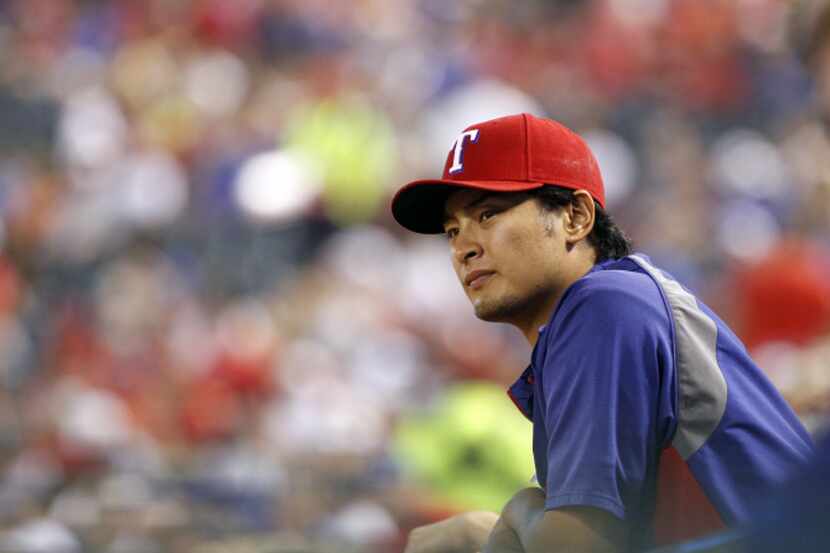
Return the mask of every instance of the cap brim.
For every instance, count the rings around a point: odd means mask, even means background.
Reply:
[[[401,188],[393,198],[391,207],[394,218],[402,226],[416,233],[429,234],[438,234],[444,232],[444,208],[446,200],[451,193],[461,188],[487,190],[499,192],[516,192],[536,189],[546,185],[544,183],[520,181],[466,181],[444,180],[418,180],[410,183]]]

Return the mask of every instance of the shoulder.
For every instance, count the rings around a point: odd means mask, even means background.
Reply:
[[[638,269],[633,261],[623,259],[597,268],[574,283],[566,292],[557,311],[557,315],[566,316],[581,314],[594,318],[603,317],[616,321],[647,323],[669,322],[669,315],[660,288],[648,274]]]

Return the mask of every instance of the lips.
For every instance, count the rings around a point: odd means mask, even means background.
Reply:
[[[465,285],[474,289],[480,287],[489,277],[495,273],[494,271],[484,270],[477,270],[471,272],[467,274],[464,280]]]

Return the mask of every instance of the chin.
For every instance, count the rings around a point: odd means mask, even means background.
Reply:
[[[500,322],[501,320],[497,315],[490,312],[478,309],[475,309],[475,314],[478,319],[488,322]]]
[[[486,301],[483,299],[478,299],[473,302],[473,306],[476,317],[487,322],[504,322],[512,319],[519,309],[518,301]]]

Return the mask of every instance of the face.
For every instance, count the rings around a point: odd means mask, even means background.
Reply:
[[[569,261],[563,211],[542,210],[536,200],[524,193],[495,193],[484,191],[463,189],[451,194],[445,205],[445,231],[450,244],[453,267],[479,318],[489,321],[513,323],[522,328],[540,321],[539,325],[543,324],[561,294],[570,283],[569,276],[573,271],[568,268]]]

